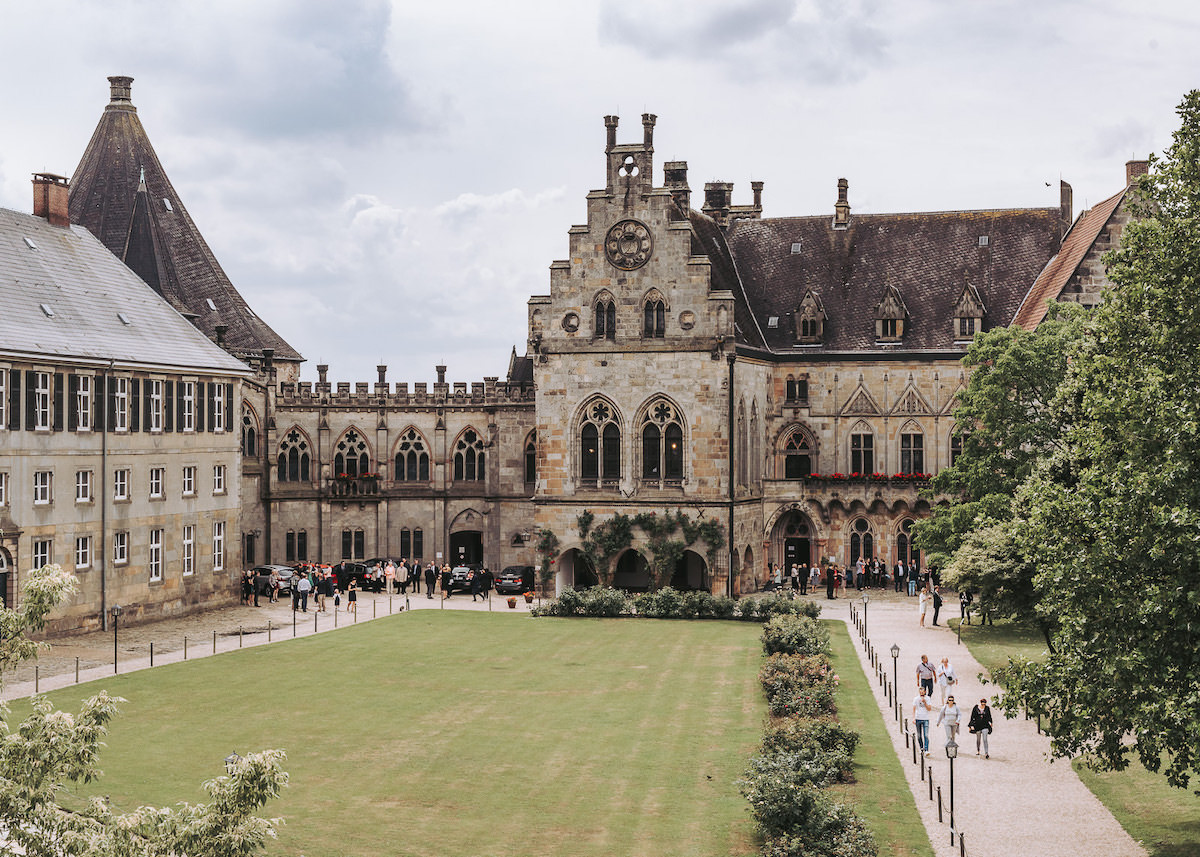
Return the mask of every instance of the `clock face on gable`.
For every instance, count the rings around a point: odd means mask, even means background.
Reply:
[[[605,251],[608,261],[620,270],[634,270],[646,264],[652,255],[653,242],[650,230],[641,222],[634,220],[624,220],[617,223],[609,229],[605,239]]]

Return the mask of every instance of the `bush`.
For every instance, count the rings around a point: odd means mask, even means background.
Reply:
[[[629,615],[632,609],[632,604],[627,596],[622,591],[607,587],[597,586],[582,590],[566,589],[559,594],[558,598],[530,611],[534,616],[566,616],[615,617]]]
[[[788,764],[809,766],[815,771],[821,772],[818,778],[822,783],[853,782],[853,755],[859,740],[859,734],[843,727],[832,719],[820,718],[815,719],[788,717],[769,727],[762,741],[762,756],[769,758],[778,756]]]
[[[634,596],[633,601],[634,607],[638,615],[650,618],[691,618],[684,615],[684,601],[683,594],[670,587],[665,587],[655,591],[640,593]]]
[[[829,631],[815,619],[804,615],[778,615],[773,617],[765,624],[762,636],[764,650],[768,655],[778,653],[807,655],[822,654],[831,654]]]
[[[863,820],[844,804],[833,804],[826,812],[823,808],[820,815],[814,812],[810,819],[815,828],[767,837],[760,852],[763,857],[878,857],[878,847],[871,832]]]
[[[823,655],[804,656],[800,655],[775,654],[769,657],[760,671],[759,677],[764,689],[771,714],[778,716],[813,717],[835,713],[834,697],[838,678],[834,672],[828,658]]]
[[[820,605],[814,601],[785,599],[776,597],[744,598],[737,601],[734,609],[733,618],[745,621],[764,622],[776,615],[802,615],[818,619],[821,609]]]

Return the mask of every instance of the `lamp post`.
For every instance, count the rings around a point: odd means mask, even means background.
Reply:
[[[946,754],[949,761],[949,790],[950,812],[950,844],[953,845],[955,832],[954,811],[954,761],[958,752],[958,744],[952,740],[947,743],[945,748]]]
[[[114,649],[114,674],[118,674],[118,620],[124,609],[119,604],[115,604],[110,610],[113,621]]]
[[[225,768],[228,775],[232,776],[235,772],[237,763],[243,758],[235,751],[224,759]]]
[[[893,659],[893,690],[895,702],[897,720],[899,717],[898,675],[897,662],[900,648],[897,644],[893,643],[890,649],[890,653]]]
[[[863,636],[867,637],[867,606],[869,602],[869,596],[866,592],[862,595],[863,613]]]

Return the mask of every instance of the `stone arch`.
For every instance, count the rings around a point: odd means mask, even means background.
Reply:
[[[652,582],[648,560],[637,548],[630,547],[620,553],[617,558],[613,567],[612,577],[613,587],[632,592],[644,592],[650,590]]]
[[[680,591],[709,590],[709,581],[708,566],[703,556],[694,550],[686,549],[677,563],[669,584],[673,588]]]
[[[798,421],[789,423],[776,433],[771,444],[772,456],[775,463],[774,478],[802,478],[807,474],[802,462],[789,462],[790,457],[803,457],[805,448],[809,451],[808,473],[819,473],[820,450],[816,434],[807,424]],[[796,471],[798,475],[788,475]]]
[[[314,474],[312,466],[315,448],[309,436],[299,425],[294,424],[281,434],[276,453],[276,478],[278,482],[312,482]]]
[[[741,567],[736,577],[735,596],[757,591],[758,576],[755,567],[755,555],[752,547],[747,545],[743,551]]]
[[[345,475],[352,478],[371,472],[372,451],[369,440],[369,434],[353,424],[343,431],[333,445],[333,457],[331,462],[335,476]]]
[[[599,579],[592,565],[579,547],[575,546],[562,551],[552,562],[553,564],[556,595],[569,588],[575,588],[579,589],[598,584]]]

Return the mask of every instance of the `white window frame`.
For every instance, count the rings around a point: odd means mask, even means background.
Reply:
[[[216,572],[224,570],[225,564],[225,521],[215,521],[213,527],[213,571]]]
[[[114,416],[113,423],[113,431],[124,432],[129,430],[129,379],[124,377],[111,378],[113,385],[113,398],[114,402],[113,411]]]
[[[195,561],[195,526],[190,524],[183,527],[182,544],[182,576],[190,576],[194,573]]]
[[[38,569],[50,564],[53,560],[53,543],[52,539],[34,539],[32,542],[32,557],[34,564],[34,569]]]
[[[152,499],[163,499],[165,491],[165,468],[159,467],[151,467],[149,473],[149,497]]]
[[[0,472],[0,507],[8,505],[8,484],[9,474],[6,472]]]
[[[34,391],[33,400],[34,422],[34,430],[45,431],[51,429],[52,373],[46,372],[34,372]]]
[[[182,395],[183,409],[181,416],[179,430],[185,432],[195,432],[195,392],[196,382],[190,381],[181,381],[183,389]]]
[[[163,529],[151,529],[149,532],[148,555],[147,567],[150,581],[155,582],[161,581],[163,577],[162,559],[163,551]]]
[[[195,486],[196,478],[196,466],[184,466],[182,469],[182,496],[189,497],[195,496],[196,492]]]
[[[124,565],[128,563],[129,531],[116,531],[113,535],[113,561],[114,565]]]
[[[215,464],[213,470],[213,495],[224,495],[226,492],[226,468],[224,464]]]
[[[76,503],[91,503],[94,499],[92,491],[93,473],[91,470],[80,470],[76,472],[76,478],[75,487],[76,491],[75,500]]]
[[[8,374],[9,369],[0,368],[0,431],[7,430],[7,422]]]
[[[92,537],[88,535],[76,537],[75,544],[75,566],[76,570],[81,570],[91,568],[91,549]]]
[[[91,431],[92,425],[92,376],[86,375],[76,375],[76,431]]]
[[[213,403],[212,401],[213,426],[215,432],[223,432],[227,430],[226,422],[225,403],[225,392],[226,384],[219,382],[213,383]]]
[[[130,471],[128,468],[118,468],[114,470],[113,497],[114,501],[125,501],[129,500],[129,493]]]
[[[53,501],[53,471],[35,471],[33,475],[33,501],[34,505],[50,505]]]
[[[150,379],[146,383],[150,385],[149,400],[149,409],[150,431],[160,433],[163,429],[163,380]]]

